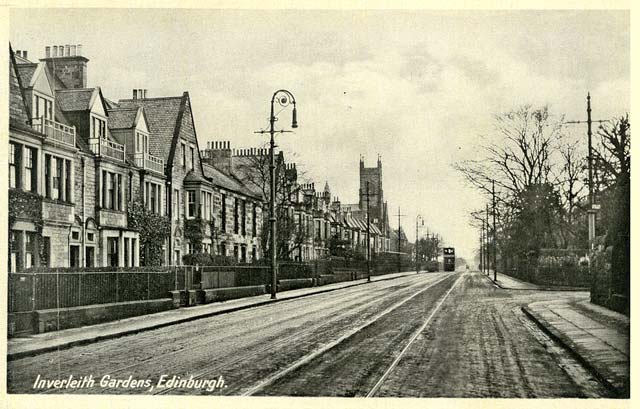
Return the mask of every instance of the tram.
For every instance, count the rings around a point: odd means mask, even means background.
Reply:
[[[443,269],[445,272],[448,271],[455,271],[455,249],[452,247],[447,247],[443,248]]]

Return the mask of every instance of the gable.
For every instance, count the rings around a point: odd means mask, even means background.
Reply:
[[[135,123],[135,127],[136,131],[139,131],[144,133],[149,134],[149,129],[148,129],[145,115],[143,109],[139,109],[136,118]]]
[[[40,63],[37,68],[32,77],[29,86],[33,88],[33,90],[45,95],[49,96],[53,98],[53,90],[50,83],[45,67],[46,67],[45,63]]]
[[[104,108],[104,103],[101,94],[96,90],[94,90],[90,104],[90,109],[91,113],[95,114],[104,118],[108,117]]]

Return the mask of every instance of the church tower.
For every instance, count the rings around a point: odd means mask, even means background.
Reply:
[[[361,155],[360,160],[360,178],[359,201],[359,207],[361,211],[366,212],[367,206],[367,182],[369,182],[369,205],[371,221],[379,226],[384,222],[383,212],[384,208],[383,204],[384,202],[382,184],[382,165],[380,156],[378,154],[377,167],[365,168],[364,159]]]

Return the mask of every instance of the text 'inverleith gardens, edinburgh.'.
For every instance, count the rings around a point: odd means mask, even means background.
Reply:
[[[105,375],[98,379],[93,377],[93,375],[76,376],[70,375],[66,378],[58,379],[48,379],[42,378],[39,374],[33,384],[33,389],[89,389],[94,388],[125,389],[147,389],[149,393],[155,389],[167,388],[196,389],[204,390],[210,392],[227,387],[222,376],[212,379],[195,379],[193,375],[186,378],[178,376],[161,375],[157,380],[149,379],[135,379],[131,376],[124,378],[116,378],[109,375]]]

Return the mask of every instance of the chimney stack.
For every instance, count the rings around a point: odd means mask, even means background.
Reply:
[[[45,47],[45,57],[40,61],[45,61],[49,69],[54,72],[59,79],[64,83],[66,87],[71,89],[86,88],[87,84],[87,63],[89,60],[81,55],[81,45],[68,45],[51,45]],[[22,58],[26,58],[26,51]]]

